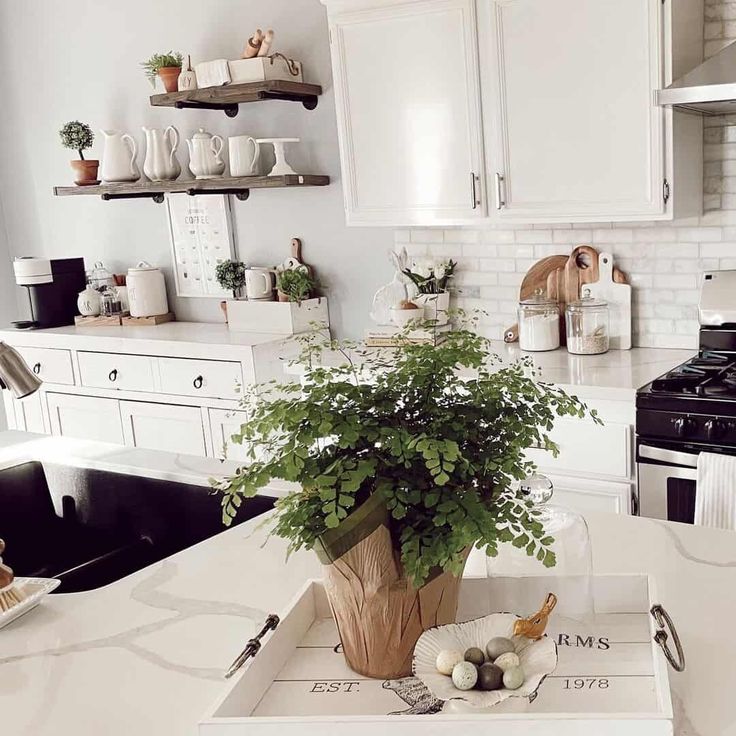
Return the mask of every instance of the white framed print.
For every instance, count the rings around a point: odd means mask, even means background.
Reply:
[[[230,201],[227,195],[190,195],[183,193],[166,196],[177,295],[181,297],[215,297],[221,299],[228,297],[231,293],[218,285],[215,274],[217,265],[223,261],[234,258],[234,242]]]

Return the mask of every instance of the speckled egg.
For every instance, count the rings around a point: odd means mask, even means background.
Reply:
[[[457,650],[442,650],[438,654],[435,663],[437,671],[442,674],[448,676],[452,675],[453,669],[455,665],[464,660],[463,653]]]
[[[478,671],[478,680],[477,684],[479,689],[487,691],[496,690],[501,688],[503,683],[503,671],[494,664],[487,662],[480,667]]]
[[[452,679],[454,686],[460,690],[470,690],[474,687],[478,679],[478,670],[475,665],[470,662],[462,661],[455,665],[452,671]]]
[[[502,637],[495,637],[488,642],[486,646],[486,652],[488,657],[491,661],[495,661],[500,655],[510,652],[514,652],[514,644],[508,638]]]
[[[494,664],[503,670],[504,672],[513,667],[518,667],[520,663],[519,657],[513,652],[506,652],[495,659]]]
[[[471,662],[478,667],[484,664],[486,658],[484,652],[480,648],[476,647],[471,647],[465,651],[464,657],[465,661]]]
[[[503,674],[503,683],[504,687],[510,690],[516,690],[524,683],[524,673],[521,667],[517,666],[507,669]]]

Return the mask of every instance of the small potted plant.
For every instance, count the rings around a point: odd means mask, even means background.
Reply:
[[[310,298],[316,285],[313,278],[306,269],[288,269],[279,273],[277,277],[277,282],[278,300],[281,302],[295,302],[300,303],[305,300]]]
[[[240,292],[245,283],[246,275],[246,265],[239,261],[225,260],[216,266],[215,276],[218,283],[221,288],[231,291],[233,299],[237,300]]]
[[[449,304],[449,283],[454,274],[457,263],[451,259],[444,261],[421,260],[412,262],[411,267],[402,270],[418,293],[411,298],[413,302],[424,308],[424,319],[433,321],[437,325],[446,324],[448,320]]]
[[[79,155],[79,160],[74,160],[70,162],[75,174],[75,184],[81,186],[99,184],[98,176],[99,160],[85,160],[83,151],[90,148],[94,141],[94,133],[88,124],[77,121],[70,121],[63,126],[59,132],[62,145],[66,148],[77,151]]]
[[[498,358],[490,352],[490,342],[468,329],[455,329],[441,345],[407,344],[389,354],[353,348],[342,365],[322,365],[316,336],[308,341],[302,360],[305,370],[302,383],[260,386],[246,392],[242,400],[250,418],[231,439],[245,447],[248,464],[213,485],[220,491],[224,522],[231,522],[244,497],[251,497],[275,478],[299,483],[299,488],[278,500],[271,521],[274,534],[289,541],[289,550],[314,549],[323,563],[324,583],[337,624],[347,662],[354,671],[372,677],[386,679],[409,676],[415,643],[423,630],[455,620],[461,575],[470,549],[475,546],[494,558],[503,544],[513,544],[549,568],[557,562],[537,509],[517,484],[535,468],[524,453],[532,446],[558,452],[548,433],[558,416],[586,416],[585,405],[553,384],[538,381],[529,358],[500,368]]]
[[[154,88],[157,76],[161,79],[167,93],[176,92],[178,89],[178,79],[182,69],[183,55],[179,52],[168,51],[170,52],[153,54],[149,59],[141,64],[147,77]]]

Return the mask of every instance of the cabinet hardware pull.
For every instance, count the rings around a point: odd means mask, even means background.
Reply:
[[[471,181],[471,188],[472,206],[473,211],[478,207],[479,203],[477,195],[477,178],[473,171],[470,173]]]
[[[673,623],[667,611],[659,604],[654,604],[650,610],[650,612],[657,624],[658,628],[654,635],[654,640],[662,649],[668,661],[675,671],[679,672],[683,672],[686,666],[685,657],[681,642]],[[676,649],[677,659],[672,653],[667,645],[668,635],[666,628],[670,631]]]
[[[33,366],[33,373],[37,375],[40,374],[41,368],[41,364],[42,363],[38,362]]]
[[[118,373],[117,369],[112,369],[114,370],[111,370],[108,376],[108,377],[111,382],[115,382],[117,379]]]
[[[502,184],[505,180],[503,175],[496,171],[495,176],[496,200],[496,209],[499,210],[507,204],[502,197]]]
[[[199,375],[194,379],[193,383],[194,389],[198,389],[202,388],[203,384],[203,376]]]

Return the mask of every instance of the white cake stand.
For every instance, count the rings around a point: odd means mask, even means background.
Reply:
[[[285,156],[285,143],[296,143],[301,140],[298,138],[260,138],[255,140],[259,144],[267,143],[272,144],[274,149],[275,163],[268,176],[297,175],[288,163]]]

